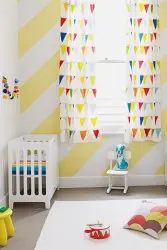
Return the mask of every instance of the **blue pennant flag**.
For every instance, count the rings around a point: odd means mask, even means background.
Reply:
[[[131,103],[126,104],[128,105],[128,108],[130,114],[131,108]]]
[[[64,77],[64,75],[60,75],[59,78],[59,83],[60,85]]]
[[[132,61],[129,61],[131,69],[132,69]]]
[[[153,19],[153,23],[156,30],[157,27],[157,19]]]
[[[143,33],[139,33],[139,37],[140,41],[140,43],[143,37]]]
[[[159,137],[161,132],[161,128],[157,128],[155,129],[157,136],[158,137]]]
[[[130,20],[131,26],[132,24],[133,19],[131,17]]]
[[[144,77],[143,75],[140,75],[140,84],[142,84]]]
[[[156,69],[156,61],[153,61],[154,69]]]
[[[63,42],[67,34],[67,33],[60,32],[62,33],[60,33],[61,39],[62,43]]]
[[[140,117],[140,125],[142,125],[144,118],[145,117]]]

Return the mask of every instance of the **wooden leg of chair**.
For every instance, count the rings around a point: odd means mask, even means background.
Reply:
[[[112,188],[112,177],[110,176],[108,176],[109,181],[109,185],[107,190],[107,194],[109,194],[111,192]]]
[[[13,223],[11,217],[7,217],[6,219],[5,217],[5,223],[6,227],[7,235],[13,237],[15,235],[15,231]]]
[[[5,223],[3,219],[1,219],[0,222],[0,245],[2,246],[6,246],[7,244],[7,234],[6,227]]]

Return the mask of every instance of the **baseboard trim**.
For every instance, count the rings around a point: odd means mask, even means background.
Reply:
[[[0,200],[0,207],[7,206],[8,201],[7,203],[8,198],[8,194],[4,195]]]
[[[106,176],[101,176],[99,177],[60,177],[60,188],[82,188],[101,187],[107,187],[108,185],[108,177]],[[128,178],[128,185],[131,186],[148,186],[165,185],[165,179],[164,175],[157,176],[151,175],[130,175],[129,173]],[[121,185],[122,181],[121,177],[116,177],[114,180],[113,186],[114,185]]]

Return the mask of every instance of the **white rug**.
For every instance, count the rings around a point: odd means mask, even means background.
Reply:
[[[167,231],[162,232],[160,240],[157,240],[143,233],[133,231],[121,228],[133,214],[136,209],[141,202],[141,200],[115,200],[113,201],[56,201],[51,210],[46,221],[36,246],[35,250],[84,250],[133,250],[159,250],[157,249],[166,250],[167,248]],[[104,240],[90,240],[85,237],[83,232],[87,223],[93,223],[99,221],[111,225],[111,238]],[[167,204],[167,199],[154,199],[150,200],[160,204]]]

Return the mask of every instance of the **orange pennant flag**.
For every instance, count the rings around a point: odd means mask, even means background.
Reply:
[[[137,128],[132,128],[132,133],[133,139],[136,135],[138,130]]]
[[[84,140],[86,136],[87,132],[88,131],[80,131],[80,133],[82,140]]]

